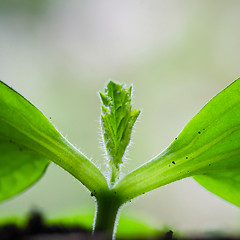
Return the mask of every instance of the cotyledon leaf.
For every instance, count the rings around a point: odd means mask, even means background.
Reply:
[[[49,161],[25,147],[14,142],[8,143],[5,141],[0,141],[0,201],[7,199],[13,196],[22,191],[26,188],[30,186],[40,178],[43,174],[45,170],[49,163]],[[20,154],[19,152],[24,152]]]
[[[240,206],[240,115],[240,79],[238,79],[222,91],[205,105],[201,111],[190,121],[179,135],[167,149],[152,160],[137,169],[118,182],[114,188],[117,191],[121,192],[126,201],[143,193],[183,178],[193,176],[202,186],[226,200],[236,205]]]
[[[0,81],[0,201],[11,197],[22,191],[34,183],[42,176],[50,161],[54,162],[66,170],[80,181],[91,191],[95,192],[95,196],[99,190],[100,191],[107,188],[107,183],[104,177],[97,167],[80,152],[74,147],[62,136],[45,116],[34,106],[22,96],[4,83]]]
[[[237,171],[226,171],[218,173],[214,173],[203,175],[196,176],[193,178],[204,187],[211,192],[232,203],[240,207],[240,190],[239,192],[240,186],[240,178],[239,169],[235,170]]]

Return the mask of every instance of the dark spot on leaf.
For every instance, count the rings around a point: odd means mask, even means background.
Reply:
[[[198,130],[198,134],[201,134],[200,130],[199,132]]]
[[[174,139],[177,140],[177,137]]]
[[[16,144],[16,142],[15,142],[11,139],[8,141],[13,144]]]
[[[169,166],[170,168],[170,165]]]
[[[173,164],[176,164],[174,163],[176,162],[172,161]]]
[[[92,197],[95,195],[91,192],[90,196],[91,194],[91,198]]]
[[[188,157],[185,158],[188,159]]]

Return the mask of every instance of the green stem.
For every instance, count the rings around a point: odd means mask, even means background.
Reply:
[[[119,166],[118,168],[114,165],[111,166],[110,175],[110,187],[113,187],[114,183],[115,184],[117,177],[119,173]]]
[[[97,210],[96,208],[95,219],[93,234],[100,231],[105,233],[107,237],[106,240],[114,239],[115,229],[117,221],[117,215],[120,207],[122,203],[117,195],[117,193],[112,191],[108,191],[110,192],[106,192],[100,196],[97,196],[96,204]]]

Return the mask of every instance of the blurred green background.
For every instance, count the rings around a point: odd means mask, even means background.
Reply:
[[[100,107],[98,91],[103,89],[109,79],[134,85],[134,107],[143,111],[136,126],[132,145],[128,152],[123,174],[142,164],[166,148],[188,122],[201,108],[206,102],[240,75],[240,1],[191,0],[173,1],[149,0],[113,1],[43,0],[39,1],[23,0],[0,0],[0,79],[21,93],[44,112],[64,135],[104,170],[104,157],[100,142],[101,138],[99,125]],[[211,194],[191,179],[186,179],[161,188],[135,200],[122,210],[126,212],[154,222],[159,228],[166,224],[184,232],[200,232],[216,230],[228,231],[238,231],[240,224],[240,212],[238,208]],[[52,164],[42,179],[30,189],[18,196],[0,205],[1,216],[22,214],[34,209],[39,209],[50,216],[75,209],[79,210],[89,208],[94,212],[94,203],[88,191],[72,177],[57,166]]]

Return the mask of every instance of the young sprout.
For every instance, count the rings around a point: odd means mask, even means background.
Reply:
[[[105,90],[104,94],[100,92],[100,96],[103,104],[101,117],[102,133],[110,168],[111,168],[110,185],[113,186],[119,174],[120,166],[123,162],[123,157],[131,138],[132,129],[134,124],[139,116],[140,112],[139,110],[132,110],[132,106],[131,102],[132,96],[132,86],[127,89],[122,85],[117,84],[110,80]]]
[[[26,189],[38,180],[43,174],[51,161],[57,164],[79,180],[90,192],[96,201],[96,212],[93,232],[99,230],[105,231],[109,239],[114,238],[117,222],[116,217],[121,207],[127,202],[140,195],[175,181],[188,177],[192,177],[208,190],[235,205],[240,206],[240,78],[222,91],[205,105],[201,111],[191,120],[167,149],[135,170],[118,180],[125,152],[131,139],[132,129],[140,113],[140,110],[132,110],[131,100],[132,96],[132,87],[127,88],[123,85],[109,81],[104,93],[100,93],[102,104],[101,122],[103,138],[109,167],[110,177],[106,179],[103,173],[83,154],[77,149],[65,138],[59,132],[51,123],[38,109],[22,96],[4,83],[0,81],[0,201],[10,198]]]

